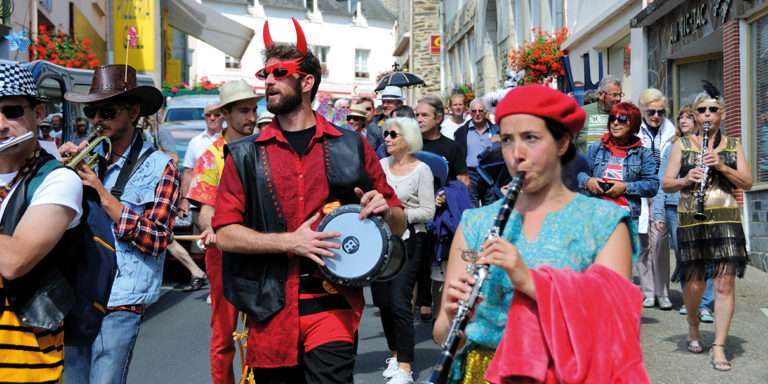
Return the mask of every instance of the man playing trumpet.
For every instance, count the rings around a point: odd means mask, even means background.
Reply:
[[[85,345],[66,345],[65,381],[69,383],[125,383],[133,347],[137,338],[141,319],[146,306],[156,301],[159,297],[166,248],[170,242],[179,192],[179,180],[178,171],[168,155],[154,150],[151,142],[145,142],[135,123],[139,117],[155,114],[162,104],[162,94],[154,87],[136,85],[136,72],[132,67],[123,65],[108,65],[97,68],[88,94],[68,92],[64,96],[68,101],[85,104],[83,111],[100,134],[111,140],[111,153],[101,153],[106,159],[105,169],[92,169],[86,164],[77,164],[77,171],[84,184],[96,192],[102,208],[112,222],[117,264],[117,273],[114,279],[105,316],[95,342]],[[69,142],[59,149],[63,152],[71,152],[77,148]]]

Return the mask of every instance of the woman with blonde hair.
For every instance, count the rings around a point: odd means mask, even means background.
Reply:
[[[640,259],[636,269],[639,276],[641,289],[645,297],[642,305],[647,308],[653,307],[657,302],[660,309],[665,310],[673,309],[669,296],[670,268],[669,251],[669,245],[664,233],[660,233],[652,223],[653,198],[643,198],[641,202],[641,211],[638,228],[640,233],[641,245]],[[661,160],[661,151],[666,143],[675,135],[676,130],[674,124],[666,117],[668,109],[668,100],[660,90],[653,88],[648,88],[642,92],[639,98],[639,106],[642,112],[642,123],[639,135],[642,141],[643,146],[650,149],[656,162],[657,167],[655,173],[658,174],[659,167]]]
[[[436,208],[432,173],[428,165],[417,159],[414,154],[423,147],[421,132],[415,119],[402,117],[386,119],[383,128],[384,145],[389,156],[379,160],[389,184],[393,189],[404,206],[408,227],[402,237],[406,241],[407,259],[406,265],[401,273],[391,281],[372,283],[372,294],[374,302],[380,310],[382,324],[391,357],[386,360],[387,367],[382,374],[387,380],[387,384],[407,384],[413,382],[412,371],[412,364],[414,360],[415,334],[413,322],[414,316],[411,301],[418,270],[426,254],[422,249],[425,243],[426,224],[434,218]]]
[[[736,189],[749,190],[752,185],[751,172],[739,140],[720,134],[720,124],[724,116],[724,104],[717,90],[710,84],[694,103],[697,121],[702,127],[697,134],[681,138],[673,144],[663,181],[663,190],[668,193],[680,191],[677,235],[681,273],[686,282],[684,289],[684,302],[688,310],[688,330],[689,350],[693,343],[700,345],[699,321],[697,311],[705,286],[705,277],[709,272],[714,276],[715,294],[715,338],[710,350],[712,367],[720,372],[732,369],[725,352],[726,341],[735,306],[735,276],[743,277],[747,261],[746,243],[735,193]],[[705,219],[696,218],[699,197],[703,200]],[[707,144],[702,155],[703,127],[709,127]]]

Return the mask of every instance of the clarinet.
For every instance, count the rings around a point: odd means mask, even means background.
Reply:
[[[704,170],[704,177],[700,182],[697,189],[694,192],[694,196],[696,203],[696,211],[693,217],[697,220],[702,221],[707,220],[707,216],[704,211],[705,209],[705,203],[708,174],[708,166],[704,164],[704,156],[708,148],[708,146],[710,123],[705,121],[703,124],[703,136],[701,146],[700,158],[701,166]]]
[[[475,306],[484,282],[488,278],[489,265],[468,264],[467,271],[475,280],[468,299],[460,301],[456,315],[452,322],[447,338],[441,347],[440,360],[434,367],[429,380],[425,384],[442,384],[447,382],[450,372],[450,368],[461,340],[459,336],[468,323],[468,316]],[[511,213],[523,184],[525,172],[518,172],[509,183],[504,202],[495,219],[494,223],[485,240],[500,237]]]

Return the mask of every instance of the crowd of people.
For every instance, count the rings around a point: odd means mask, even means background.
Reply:
[[[713,369],[731,370],[725,348],[735,300],[735,278],[744,275],[747,256],[736,195],[752,186],[751,173],[739,141],[722,133],[725,102],[711,86],[670,120],[668,100],[659,89],[645,89],[636,104],[624,97],[621,82],[607,76],[600,82],[594,103],[581,107],[573,97],[543,85],[516,86],[493,106],[455,94],[446,99],[429,94],[409,104],[399,87],[387,86],[376,99],[367,97],[316,105],[322,70],[296,21],[297,44],[274,44],[265,25],[265,67],[256,74],[264,84],[268,110],[258,115],[258,95],[244,79],[226,82],[219,90],[219,103],[205,107],[206,130],[191,140],[184,159],[137,127],[138,120],[154,115],[163,105],[162,93],[153,87],[137,86],[135,70],[123,64],[98,67],[89,93],[66,93],[66,100],[80,104],[86,118],[74,121],[74,134],[63,144],[61,116],[44,125],[45,109],[30,72],[17,64],[0,64],[0,147],[30,131],[35,138],[0,150],[0,298],[1,382],[125,383],[145,308],[158,300],[166,251],[178,258],[191,272],[190,291],[210,285],[211,323],[210,364],[213,383],[235,383],[233,334],[240,322],[248,329],[243,377],[261,383],[352,383],[363,300],[362,287],[332,283],[321,271],[339,248],[338,231],[318,231],[319,220],[338,206],[360,204],[360,220],[377,215],[406,246],[403,270],[389,281],[374,281],[370,287],[389,351],[381,373],[387,384],[412,384],[415,356],[414,318],[432,324],[435,343],[443,342],[476,280],[466,271],[469,263],[490,265],[481,300],[462,335],[466,340],[450,369],[450,383],[555,382],[567,376],[571,382],[649,382],[643,363],[639,332],[642,307],[671,310],[670,280],[679,280],[685,297],[679,312],[687,317],[687,351],[699,354],[706,349],[699,330],[700,321],[716,323],[710,350]],[[79,303],[83,280],[83,270],[72,271],[72,252],[88,260],[94,241],[114,260],[103,299]],[[188,214],[200,231],[206,271],[197,266],[172,234],[175,220]],[[524,174],[524,183],[508,222],[497,238],[487,236],[504,201],[506,175]],[[68,159],[88,146],[93,133],[110,139],[112,151],[97,145],[98,163],[62,164],[37,141],[58,140],[58,153]],[[585,336],[599,331],[606,335],[598,340]],[[502,172],[489,175],[493,161]]]

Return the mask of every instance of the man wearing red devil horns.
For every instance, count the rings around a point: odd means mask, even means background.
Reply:
[[[218,245],[224,252],[222,271],[225,297],[247,315],[248,334],[246,362],[257,383],[352,383],[357,331],[364,304],[362,289],[336,285],[325,279],[318,269],[338,246],[339,232],[316,232],[318,221],[330,206],[342,204],[361,204],[360,218],[379,214],[397,236],[405,230],[405,215],[401,204],[389,186],[372,148],[357,133],[335,127],[311,109],[311,105],[321,81],[321,68],[318,60],[307,48],[307,43],[298,21],[292,20],[298,37],[296,45],[274,44],[266,22],[264,26],[265,66],[255,75],[266,83],[267,109],[277,117],[256,136],[229,143],[212,225],[216,232]]]

